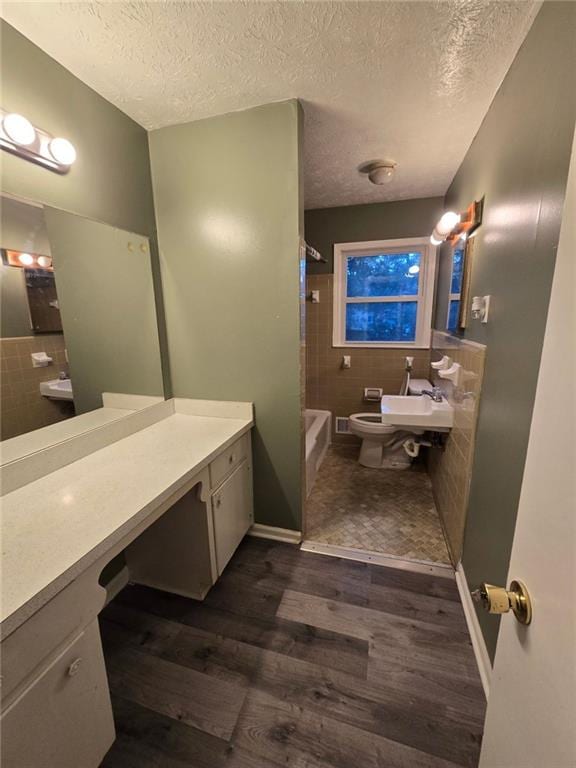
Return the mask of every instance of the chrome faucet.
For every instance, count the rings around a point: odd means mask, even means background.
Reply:
[[[422,395],[428,395],[435,402],[442,402],[443,398],[442,392],[439,387],[433,386],[432,390],[428,390],[422,389]]]

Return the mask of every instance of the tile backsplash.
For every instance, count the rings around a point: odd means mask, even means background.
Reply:
[[[455,388],[451,382],[441,379],[436,372],[432,372],[432,382],[441,389],[454,408],[454,426],[441,447],[432,447],[428,453],[428,468],[431,478],[435,500],[443,525],[453,563],[457,563],[461,558],[473,460],[475,435],[486,353],[486,346],[460,339],[444,332],[434,331],[432,342],[432,361],[440,360],[443,355],[451,357],[453,361],[460,364],[464,371],[463,384]]]
[[[0,439],[4,440],[74,416],[74,407],[72,402],[51,400],[41,395],[39,389],[40,382],[59,378],[60,371],[67,371],[64,337],[60,334],[46,334],[32,337],[24,337],[0,339],[1,405],[0,418]],[[31,356],[32,352],[44,352],[54,360],[46,367],[33,368]]]
[[[332,348],[333,294],[333,275],[329,274],[307,275],[306,288],[307,296],[313,291],[319,291],[319,303],[306,302],[306,407],[332,411],[334,428],[335,416],[348,416],[353,413],[378,411],[380,404],[363,401],[364,387],[381,387],[385,394],[398,394],[403,380],[406,354],[414,357],[413,376],[427,378],[429,374],[430,350],[341,348]],[[360,442],[354,435],[332,435],[335,442]],[[351,356],[351,368],[344,370],[341,366],[343,354]]]

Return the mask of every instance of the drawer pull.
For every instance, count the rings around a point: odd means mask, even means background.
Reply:
[[[217,497],[215,501],[215,504],[218,509],[221,505],[221,498],[219,497]]]
[[[72,677],[74,676],[79,672],[82,661],[82,658],[76,658],[70,665],[68,669],[68,676]]]
[[[229,464],[233,464],[235,460],[234,454],[231,454],[229,457]]]

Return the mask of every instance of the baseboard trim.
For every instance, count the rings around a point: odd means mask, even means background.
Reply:
[[[488,699],[491,680],[492,668],[489,656],[480,626],[464,570],[460,562],[456,570],[456,581],[474,651],[475,656],[486,699]]]
[[[388,555],[365,550],[305,540],[300,547],[304,551],[331,556],[405,570],[429,574],[442,577],[453,578],[454,572],[451,565],[419,560],[411,560],[392,555]]]
[[[286,543],[299,544],[302,539],[302,532],[289,529],[287,529],[255,523],[251,527],[248,531],[248,535],[253,537],[267,539]]]

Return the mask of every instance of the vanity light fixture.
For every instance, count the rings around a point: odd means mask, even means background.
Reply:
[[[484,199],[471,203],[465,211],[461,213],[450,211],[445,212],[436,225],[430,238],[431,243],[436,246],[441,244],[446,241],[450,242],[453,244],[459,239],[466,240],[480,225],[482,221],[483,203]]]
[[[45,255],[39,255],[31,253],[7,249],[1,249],[1,260],[4,265],[20,269],[41,269],[53,271],[53,266],[52,257]]]
[[[76,159],[76,151],[73,145],[69,140],[62,137],[55,137],[43,130],[34,126],[27,118],[19,114],[0,110],[0,147],[9,152],[61,174],[67,173]]]
[[[48,269],[52,267],[52,260],[50,257],[41,255],[42,256],[38,256],[37,261],[38,266],[44,269]]]
[[[34,262],[34,257],[31,255],[27,253],[20,253],[18,257],[18,261],[24,266],[29,266],[33,264]]]

